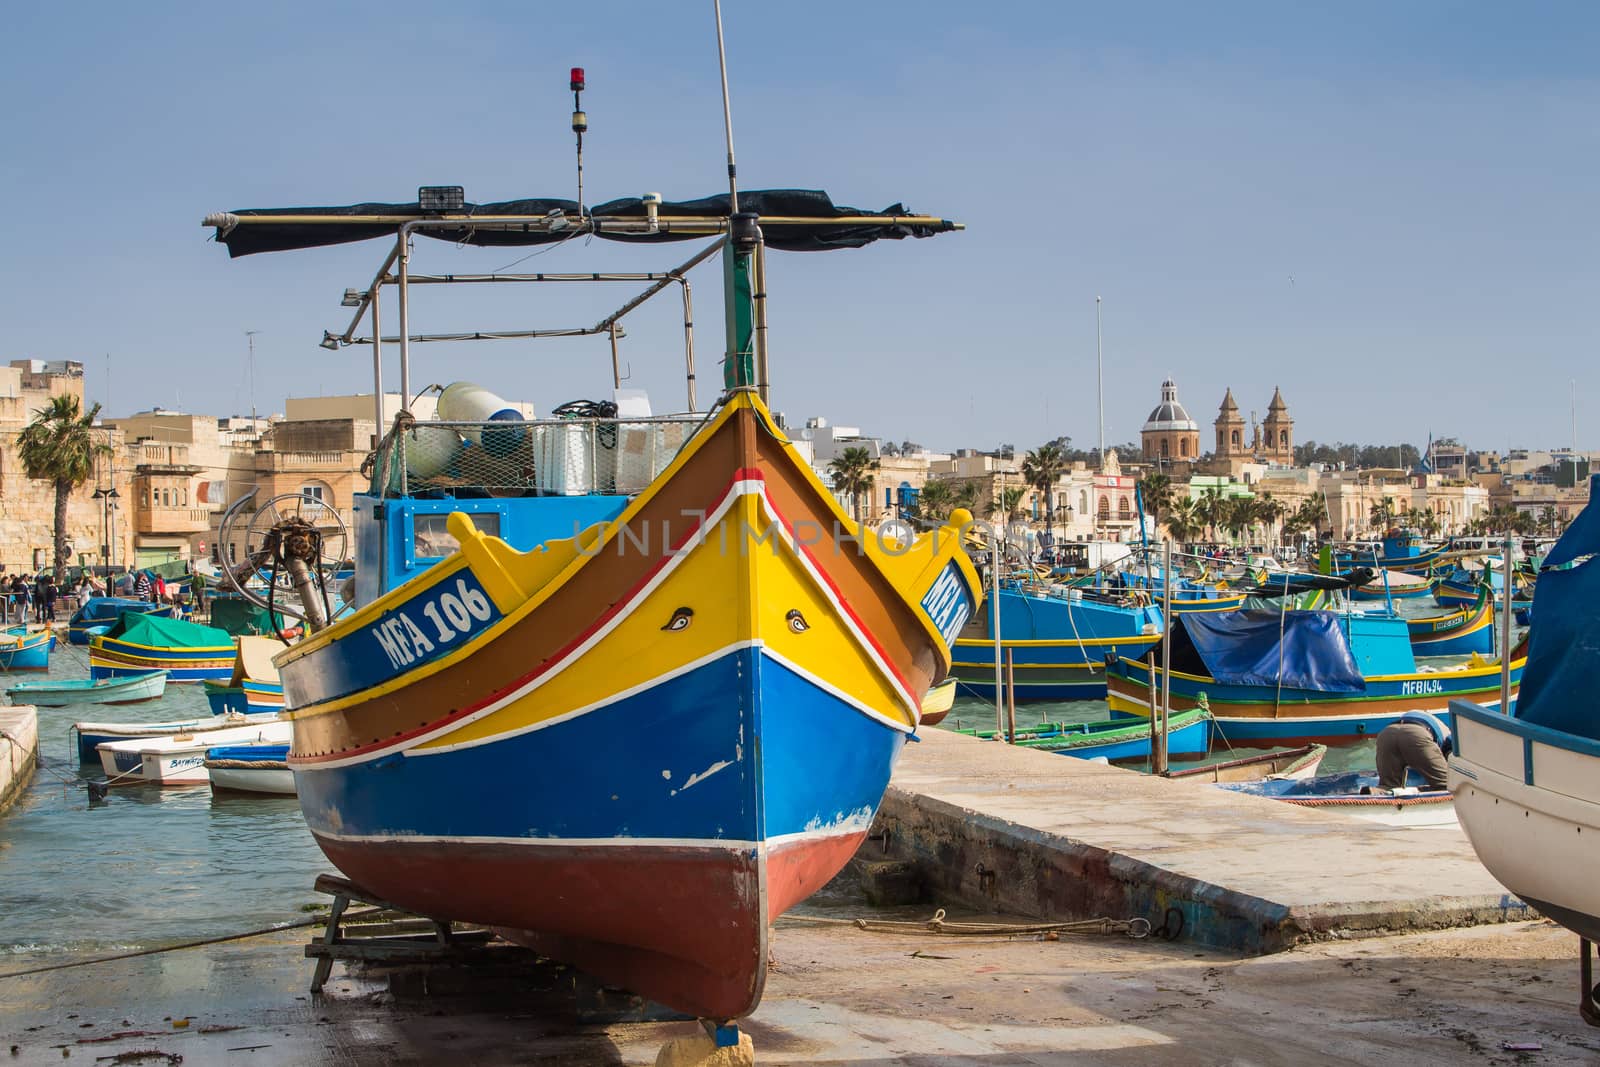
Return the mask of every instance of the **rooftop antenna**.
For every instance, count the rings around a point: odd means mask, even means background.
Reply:
[[[1097,362],[1097,394],[1099,437],[1098,441],[1099,463],[1103,469],[1105,456],[1104,435],[1103,372],[1102,317],[1101,312],[1102,298],[1097,294],[1096,300]]]
[[[584,206],[583,187],[583,138],[587,128],[587,117],[581,106],[581,94],[586,85],[584,67],[572,67],[570,71],[569,85],[574,97],[574,108],[572,116],[571,127],[576,137],[577,189],[577,197],[580,220],[587,214]]]
[[[249,352],[248,363],[249,388],[251,404],[252,433],[255,429],[257,416],[254,388],[254,336],[263,331],[257,330],[245,330]]]

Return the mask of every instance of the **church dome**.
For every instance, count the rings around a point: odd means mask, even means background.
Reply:
[[[1161,391],[1161,402],[1150,414],[1142,428],[1143,432],[1198,431],[1199,427],[1178,400],[1176,383],[1170,378],[1162,382]]]

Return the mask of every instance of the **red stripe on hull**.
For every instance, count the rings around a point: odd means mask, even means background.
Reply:
[[[867,832],[864,828],[860,832],[783,842],[768,847],[767,874],[768,919],[774,919],[824,886],[847,864],[865,839]]]
[[[766,973],[766,929],[758,866],[753,851],[667,846],[590,846],[474,844],[439,842],[345,842],[318,837],[326,856],[357,884],[418,914],[493,926],[510,939],[654,1001],[699,1017],[723,1019],[746,1015],[759,1003]],[[809,884],[816,863],[805,859],[789,883]]]

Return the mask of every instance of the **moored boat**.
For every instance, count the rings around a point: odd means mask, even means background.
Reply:
[[[165,671],[152,671],[146,673],[106,679],[55,679],[44,681],[15,683],[5,691],[13,703],[55,707],[81,703],[112,704],[135,703],[159,698],[164,694],[167,677]]]
[[[1259,753],[1192,767],[1181,767],[1170,770],[1166,777],[1206,784],[1260,781],[1267,778],[1297,780],[1309,778],[1316,775],[1327,752],[1327,745],[1312,744],[1292,749]]]
[[[47,671],[49,664],[49,655],[55,645],[55,637],[49,629],[31,630],[19,627],[0,633],[0,671]]]
[[[237,654],[232,636],[208,626],[147,614],[123,613],[105,634],[91,634],[89,658],[91,677],[96,679],[167,670],[169,683],[189,683],[230,678]]]
[[[1190,616],[1174,621],[1171,657],[1171,708],[1184,711],[1206,702],[1214,717],[1217,736],[1233,746],[1317,742],[1337,745],[1375,735],[1410,710],[1443,712],[1454,697],[1471,696],[1498,704],[1499,664],[1478,657],[1458,667],[1427,670],[1416,667],[1403,619],[1324,612],[1242,612],[1232,616]],[[1108,664],[1108,702],[1113,714],[1149,716],[1151,676],[1160,688],[1162,668],[1124,658]],[[1512,696],[1514,700],[1524,663],[1514,652]]]
[[[957,680],[952,677],[930,688],[921,703],[919,725],[926,726],[937,725],[945,719],[953,708],[957,689]]]
[[[253,744],[288,744],[292,727],[287,721],[273,720],[212,730],[196,729],[150,737],[100,743],[97,750],[107,785],[154,784],[164,786],[181,786],[203,784],[210,780],[204,755],[208,748],[226,745]]]
[[[91,627],[110,626],[124,613],[150,614],[168,618],[175,617],[176,611],[171,605],[164,605],[131,598],[119,597],[93,597],[72,615],[68,628],[69,644],[85,646],[89,644]]]
[[[1443,615],[1406,619],[1408,634],[1415,655],[1425,657],[1488,654],[1494,651],[1496,609],[1487,586],[1480,586],[1478,599],[1474,604]]]
[[[97,747],[102,744],[115,742],[147,740],[180,734],[211,734],[217,731],[267,723],[277,720],[277,713],[252,716],[233,714],[151,722],[108,722],[86,721],[74,723],[69,731],[77,736],[77,747],[80,763],[98,763]]]
[[[206,750],[203,764],[214,792],[237,792],[285,795],[295,795],[294,776],[287,763],[289,744],[262,744],[215,746]]]

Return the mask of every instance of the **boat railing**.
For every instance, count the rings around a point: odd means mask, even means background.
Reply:
[[[516,496],[634,495],[642,491],[668,467],[706,418],[705,413],[628,419],[571,418],[519,421],[459,422],[423,420],[399,422],[382,440],[370,458],[371,493],[379,498],[422,494]]]

